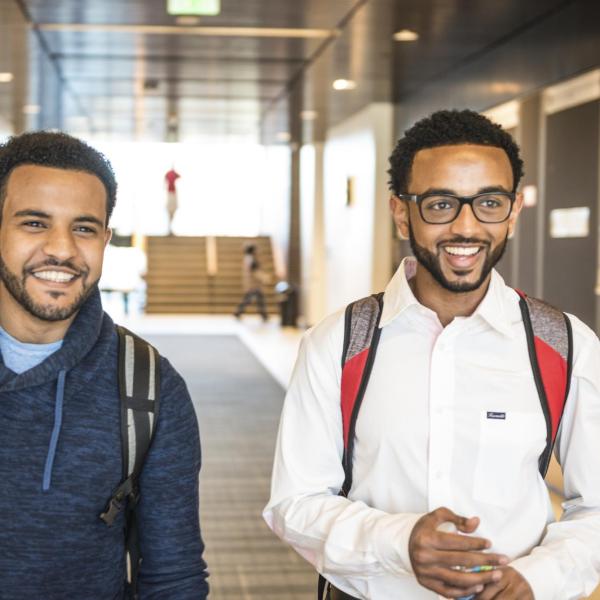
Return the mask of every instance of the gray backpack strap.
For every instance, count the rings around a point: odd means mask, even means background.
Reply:
[[[529,297],[517,290],[520,296],[520,306],[527,339],[529,355],[533,374],[547,426],[547,441],[545,449],[539,460],[540,473],[545,477],[549,464],[570,388],[573,357],[573,340],[571,324],[568,318],[563,312],[540,300]]]
[[[118,374],[120,402],[122,467],[122,482],[113,493],[105,510],[100,517],[108,526],[112,526],[119,513],[126,508],[126,547],[130,562],[130,579],[128,583],[128,593],[130,598],[137,598],[137,579],[142,558],[140,552],[135,510],[139,500],[140,493],[138,480],[157,426],[160,397],[160,356],[153,346],[138,336],[121,326],[116,326],[119,342]]]
[[[375,357],[380,335],[379,323],[383,305],[383,293],[379,293],[354,302],[346,307],[344,340],[342,356],[341,407],[344,441],[344,454],[343,461],[345,473],[345,479],[341,492],[344,496],[349,493],[352,483],[352,466],[354,439],[356,421],[369,379]]]

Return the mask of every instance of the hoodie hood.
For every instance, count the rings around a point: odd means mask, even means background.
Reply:
[[[80,362],[90,351],[94,346],[101,332],[104,319],[112,322],[102,309],[100,293],[96,287],[79,311],[75,319],[69,328],[65,337],[61,348],[49,356],[41,363],[35,367],[20,374],[16,374],[4,365],[4,361],[0,358],[0,392],[17,390],[39,385],[57,380],[59,371],[68,371]]]

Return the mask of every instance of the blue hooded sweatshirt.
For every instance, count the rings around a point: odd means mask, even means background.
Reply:
[[[124,594],[125,562],[123,513],[110,528],[99,517],[121,479],[120,411],[117,370],[118,340],[113,321],[103,311],[97,289],[83,306],[66,334],[62,347],[37,366],[18,375],[0,363],[0,600],[121,600]],[[200,445],[196,416],[185,383],[165,358],[161,358],[161,404],[155,437],[140,479],[140,499],[138,514],[142,562],[139,591],[142,600],[203,600],[209,593],[199,523],[198,477],[200,466]]]

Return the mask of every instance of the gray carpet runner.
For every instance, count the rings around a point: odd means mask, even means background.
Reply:
[[[203,458],[201,477],[201,525],[206,547],[206,558],[210,574],[211,600],[313,600],[316,596],[316,577],[312,568],[292,550],[279,541],[263,522],[261,512],[268,499],[274,446],[284,391],[236,336],[176,336],[156,335],[147,337],[172,363],[185,378],[199,417]]]

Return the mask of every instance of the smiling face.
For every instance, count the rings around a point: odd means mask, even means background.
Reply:
[[[100,278],[102,267],[104,249],[110,238],[110,231],[106,226],[106,191],[101,181],[95,176],[85,172],[44,167],[35,165],[23,165],[14,169],[7,182],[0,226],[0,310],[5,316],[8,310],[12,317],[48,321],[65,321],[73,318]]]
[[[413,252],[419,263],[439,286],[451,292],[468,292],[476,290],[487,284],[492,268],[500,260],[522,204],[522,197],[518,195],[509,219],[501,223],[489,224],[478,221],[469,206],[464,206],[455,220],[447,224],[429,224],[424,222],[415,203],[392,199],[392,211],[397,226],[401,233],[410,239]],[[470,196],[486,191],[513,191],[512,169],[506,153],[501,148],[478,145],[462,144],[424,149],[415,154],[408,190],[409,194],[446,193],[462,196]]]

